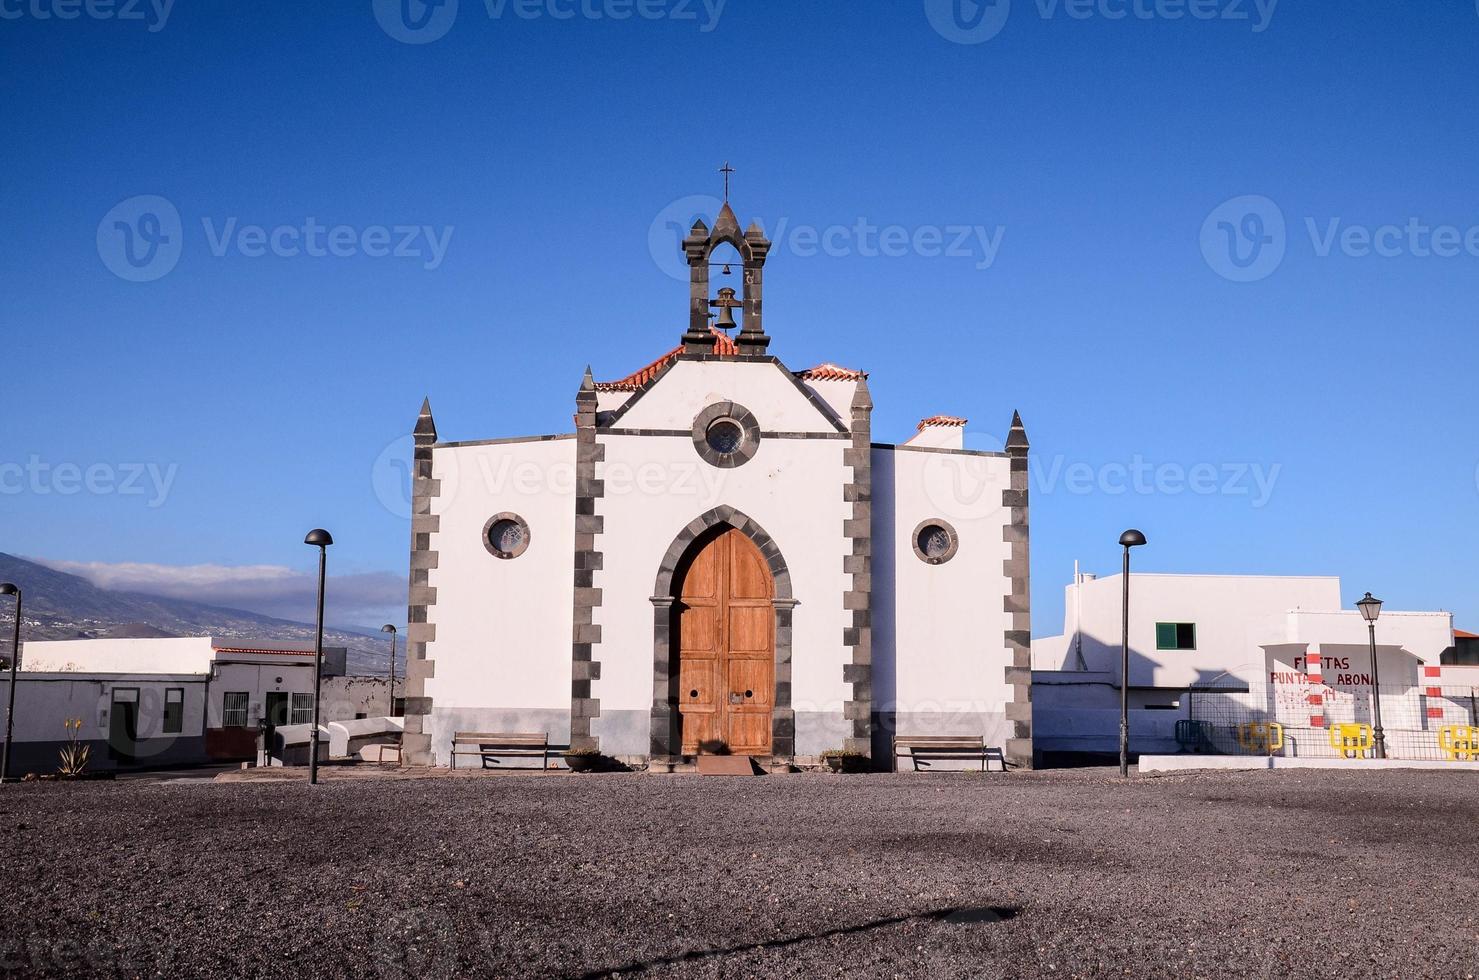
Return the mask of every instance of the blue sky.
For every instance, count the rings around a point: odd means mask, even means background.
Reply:
[[[1474,177],[1479,108],[1479,12],[1470,0],[1421,3],[1218,0],[1000,0],[994,8],[940,1],[468,0],[428,12],[428,28],[405,44],[396,3],[227,0],[70,8],[65,0],[0,0],[0,126],[8,178],[0,187],[0,324],[5,352],[0,397],[0,551],[61,561],[129,582],[259,606],[313,564],[301,536],[316,524],[334,531],[333,570],[346,575],[329,618],[364,623],[402,619],[408,531],[393,478],[422,397],[431,396],[443,439],[566,431],[583,366],[615,378],[673,345],[685,325],[686,287],[665,272],[665,221],[719,188],[718,165],[735,163],[734,207],[774,237],[766,300],[773,351],[796,368],[827,360],[872,371],[875,439],[901,442],[928,413],[970,417],[969,444],[992,449],[1020,408],[1035,449],[1033,540],[1035,629],[1056,633],[1073,561],[1112,572],[1120,529],[1137,524],[1151,537],[1139,566],[1158,571],[1341,574],[1348,602],[1370,588],[1395,608],[1454,609],[1460,626],[1479,627],[1472,563],[1479,546],[1479,450],[1475,450],[1479,224]],[[130,266],[117,221],[136,233]],[[308,616],[310,598],[270,610]]]

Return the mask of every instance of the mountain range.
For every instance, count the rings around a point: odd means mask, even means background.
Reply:
[[[103,589],[78,576],[62,572],[29,560],[0,552],[0,581],[14,582],[23,589],[22,647],[27,640],[196,636],[208,636],[237,645],[313,645],[315,625],[260,615],[252,612],[148,594]],[[385,674],[389,661],[390,639],[377,631],[325,627],[324,645],[346,648],[349,674]],[[7,657],[14,605],[0,601],[0,646],[6,647],[1,657]]]

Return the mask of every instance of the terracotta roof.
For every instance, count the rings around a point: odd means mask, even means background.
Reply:
[[[805,381],[856,381],[865,379],[869,376],[867,372],[847,368],[828,362],[795,373],[795,376]]]
[[[1455,638],[1464,639],[1479,639],[1479,635],[1462,630],[1455,629],[1454,634]]]
[[[316,653],[312,650],[254,648],[232,647],[213,647],[214,651],[218,653],[256,655],[306,656],[311,658]]]
[[[920,420],[918,427],[921,431],[928,427],[962,427],[966,425],[968,420],[964,418],[942,415],[936,415]]]
[[[664,368],[683,352],[684,346],[680,344],[654,361],[635,372],[619,380],[606,382],[594,382],[597,391],[635,391],[650,381]],[[735,341],[721,331],[711,328],[714,338],[714,353],[722,355],[735,355],[739,353]]]

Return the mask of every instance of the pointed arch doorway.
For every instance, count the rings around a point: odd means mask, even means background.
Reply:
[[[791,614],[796,601],[791,598],[790,575],[776,545],[758,524],[729,507],[719,507],[690,523],[671,545],[659,571],[654,594],[654,702],[652,716],[652,757],[670,759],[698,754],[701,743],[723,741],[733,754],[789,760],[794,754],[794,717],[790,697]]]
[[[774,647],[775,640],[774,581],[759,549],[738,529],[727,527],[714,530],[694,543],[675,577],[676,603],[673,608],[673,643],[677,655],[681,748],[681,755],[698,755],[701,745],[723,744],[735,755],[771,755],[775,676]]]

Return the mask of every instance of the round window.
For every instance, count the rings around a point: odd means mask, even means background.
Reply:
[[[755,416],[741,405],[730,401],[720,401],[707,406],[694,419],[691,432],[694,446],[699,456],[711,465],[722,468],[733,468],[743,465],[756,455],[761,439],[759,425]]]
[[[937,565],[952,559],[958,548],[958,537],[953,527],[941,520],[933,519],[922,522],[915,530],[913,544],[916,556],[926,563]]]
[[[484,527],[484,545],[494,556],[503,559],[515,558],[523,554],[529,545],[530,535],[527,523],[518,515],[510,513],[504,513],[493,516]]]
[[[712,423],[706,431],[705,437],[708,445],[715,453],[725,456],[731,455],[739,450],[744,438],[743,428],[733,419],[723,418]]]

